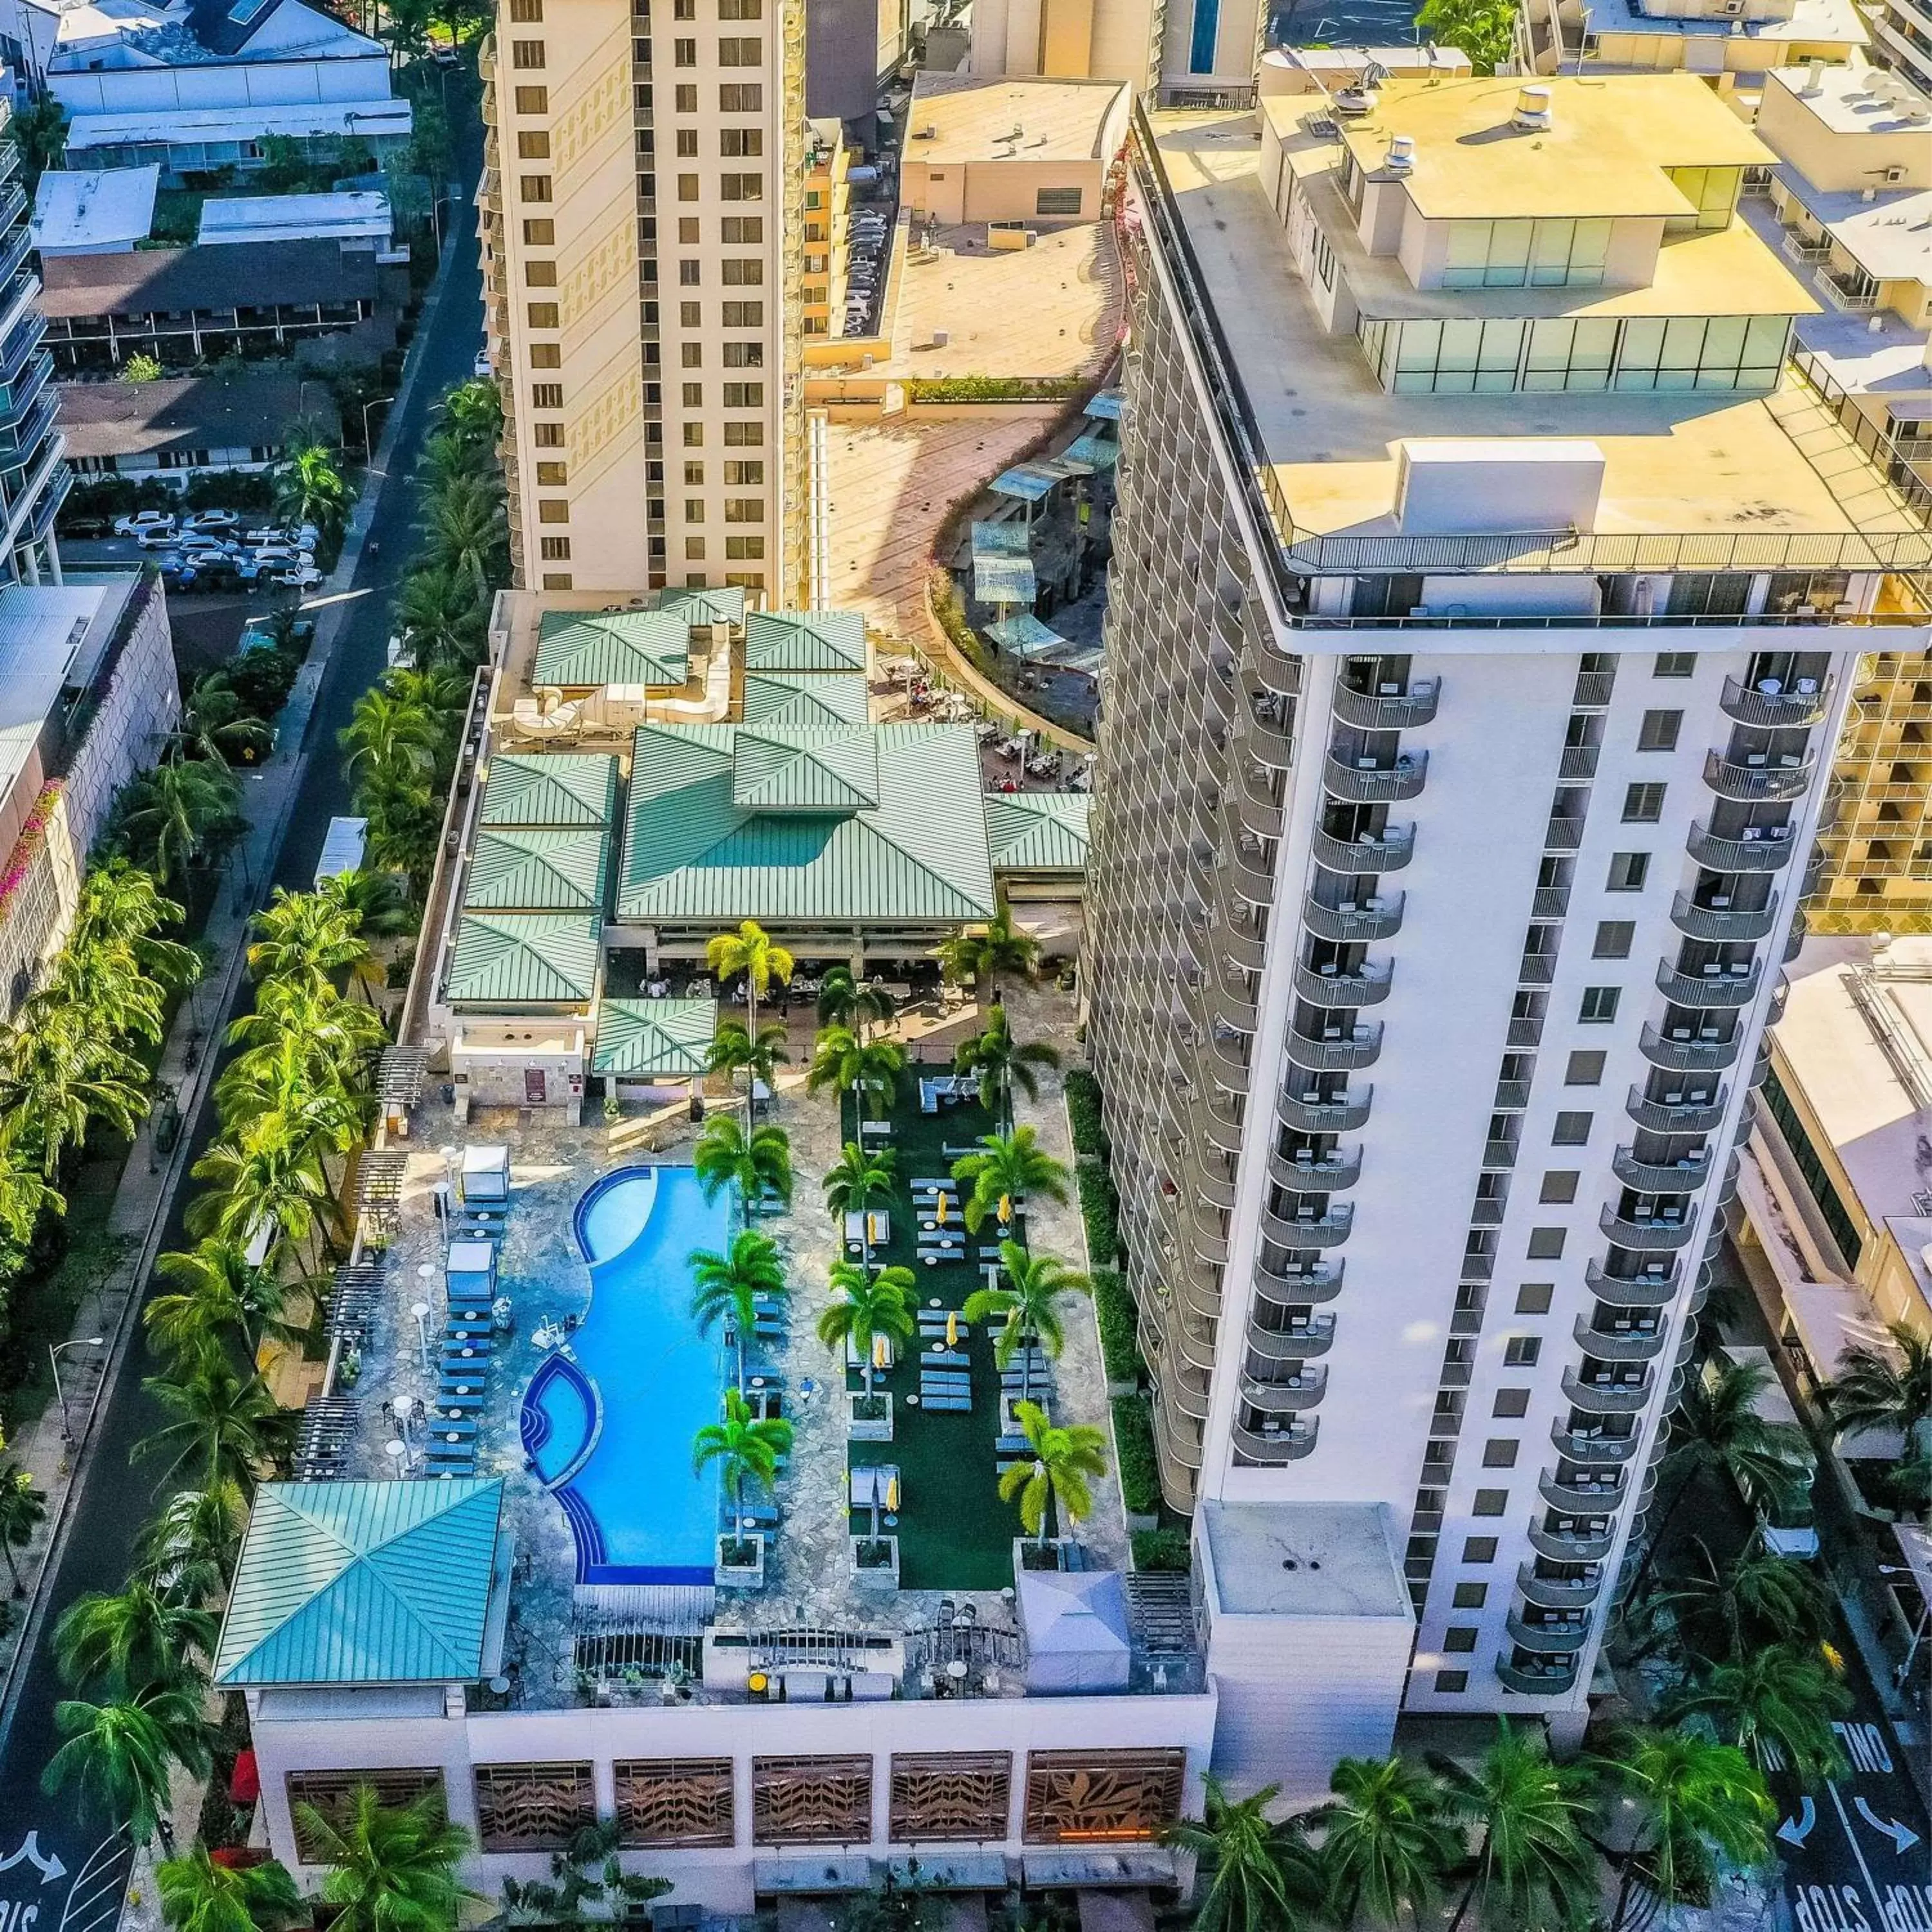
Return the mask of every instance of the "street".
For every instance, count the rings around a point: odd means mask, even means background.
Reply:
[[[132,1462],[133,1448],[160,1419],[140,1384],[149,1368],[138,1340],[98,1421],[98,1449],[74,1499],[74,1526],[52,1580],[52,1611],[26,1668],[20,1703],[0,1753],[0,1932],[98,1932],[118,1915],[128,1865],[125,1835],[78,1813],[70,1797],[50,1798],[40,1791],[41,1772],[58,1744],[54,1706],[64,1696],[46,1638],[60,1611],[87,1591],[120,1589],[128,1574],[133,1546],[156,1500],[154,1466]],[[482,331],[480,277],[473,224],[458,218],[448,238],[453,259],[439,307],[424,308],[416,351],[422,360],[376,502],[371,531],[346,593],[350,604],[322,679],[304,744],[309,754],[271,880],[256,880],[264,898],[272,883],[303,889],[310,885],[330,818],[350,808],[335,739],[358,697],[384,669],[396,577],[408,562],[420,496],[414,477],[435,400],[443,389],[470,375]],[[184,1189],[174,1201],[165,1244],[183,1245],[181,1217],[190,1193]],[[212,1109],[188,1124],[196,1155],[212,1136]],[[481,154],[472,135],[465,158],[466,187],[473,188]]]

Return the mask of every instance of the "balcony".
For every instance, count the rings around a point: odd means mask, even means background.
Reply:
[[[1306,1095],[1285,1089],[1277,1100],[1276,1112],[1280,1120],[1290,1128],[1310,1133],[1337,1133],[1357,1131],[1366,1124],[1370,1112],[1372,1086],[1366,1084],[1347,1090],[1341,1095],[1327,1100],[1311,1100]]]
[[[1712,1160],[1708,1149],[1696,1156],[1670,1163],[1648,1163],[1636,1160],[1629,1146],[1618,1146],[1613,1154],[1612,1165],[1614,1174],[1628,1185],[1647,1192],[1666,1194],[1684,1192],[1698,1188],[1708,1178]]]
[[[1766,728],[1793,728],[1814,726],[1822,722],[1828,711],[1835,680],[1828,676],[1820,681],[1802,678],[1794,690],[1753,688],[1734,676],[1725,679],[1720,702],[1725,715],[1741,724]]]
[[[1588,1619],[1558,1623],[1538,1623],[1531,1621],[1512,1608],[1506,1618],[1506,1626],[1512,1638],[1523,1648],[1552,1655],[1568,1655],[1584,1648],[1592,1633]]]
[[[1576,1342],[1589,1358],[1604,1362],[1632,1362],[1652,1360],[1663,1352],[1669,1338],[1665,1327],[1642,1328],[1633,1324],[1624,1328],[1601,1330],[1592,1327],[1589,1318],[1579,1316],[1572,1330]],[[1577,1406],[1588,1408],[1588,1404],[1580,1402]]]
[[[1275,1148],[1269,1150],[1269,1174],[1274,1184],[1289,1191],[1322,1194],[1350,1190],[1360,1180],[1363,1155],[1359,1147],[1338,1152],[1323,1160],[1287,1156]]]
[[[1250,1464],[1263,1466],[1280,1466],[1308,1456],[1316,1445],[1319,1420],[1311,1420],[1255,1431],[1238,1424],[1231,1431],[1233,1446],[1238,1456]]]
[[[1527,1536],[1532,1548],[1549,1560],[1558,1562],[1587,1563],[1600,1562],[1608,1556],[1615,1537],[1613,1529],[1607,1528],[1600,1532],[1583,1530],[1558,1531],[1533,1520]]]
[[[1294,744],[1292,732],[1262,708],[1251,704],[1241,716],[1238,728],[1238,737],[1230,744],[1238,743],[1246,755],[1270,768],[1288,769],[1294,762]]]
[[[1599,1300],[1614,1307],[1652,1309],[1666,1306],[1676,1298],[1682,1281],[1681,1270],[1676,1263],[1662,1276],[1621,1276],[1612,1274],[1594,1259],[1586,1264],[1586,1286]]]
[[[1312,836],[1312,855],[1316,863],[1330,870],[1348,875],[1380,874],[1407,866],[1413,856],[1414,826],[1408,824],[1389,828],[1380,838],[1366,834],[1348,841],[1317,830]]]
[[[1281,803],[1274,798],[1265,778],[1255,766],[1240,765],[1233,777],[1232,806],[1240,824],[1255,837],[1264,838],[1279,838],[1285,824],[1285,811]]]
[[[1352,1030],[1337,1029],[1334,1037],[1316,1040],[1292,1028],[1286,1036],[1286,1051],[1294,1064],[1311,1072],[1350,1071],[1372,1065],[1380,1054],[1382,1032],[1382,1022],[1370,1022],[1356,1024]]]
[[[1190,1149],[1185,1160],[1185,1175],[1199,1198],[1216,1210],[1226,1214],[1232,1211],[1235,1205],[1236,1187],[1233,1177],[1219,1171],[1202,1158],[1199,1149]]]
[[[1330,751],[1325,757],[1322,784],[1330,796],[1352,802],[1389,803],[1413,799],[1423,790],[1426,778],[1427,753],[1424,751],[1402,753],[1391,766],[1382,766],[1371,761],[1348,762]]]
[[[1784,758],[1774,764],[1762,760],[1740,764],[1728,761],[1718,750],[1708,751],[1704,766],[1704,779],[1709,789],[1721,797],[1743,802],[1783,801],[1800,798],[1808,788],[1815,772],[1815,759],[1810,757]]]
[[[1749,1005],[1756,996],[1761,981],[1760,963],[1754,960],[1742,969],[1709,968],[1695,974],[1682,972],[1668,962],[1660,962],[1656,976],[1656,986],[1673,1004],[1692,1010],[1737,1009]]]
[[[1396,730],[1424,725],[1433,721],[1437,713],[1440,681],[1432,679],[1414,679],[1405,694],[1386,686],[1374,694],[1361,692],[1339,680],[1334,688],[1333,707],[1338,720],[1366,730]]]
[[[1688,892],[1679,892],[1673,900],[1671,916],[1673,924],[1688,938],[1716,943],[1748,943],[1762,939],[1770,933],[1777,922],[1778,898],[1774,893],[1763,908],[1732,910],[1727,906],[1698,906]]]
[[[1565,1396],[1574,1407],[1588,1413],[1614,1415],[1640,1414],[1648,1405],[1652,1391],[1648,1376],[1634,1382],[1616,1379],[1598,1381],[1589,1379],[1579,1369],[1566,1370],[1561,1384]]]
[[[1315,1264],[1298,1264],[1294,1271],[1270,1270],[1258,1261],[1253,1275],[1257,1296],[1273,1307],[1290,1308],[1324,1304],[1334,1299],[1339,1292],[1344,1276],[1345,1261],[1340,1258]]]
[[[1534,1664],[1520,1663],[1498,1654],[1495,1662],[1497,1675],[1506,1689],[1528,1696],[1553,1696],[1567,1693],[1576,1682],[1576,1666],[1574,1657],[1561,1663],[1553,1659]]]
[[[1218,853],[1210,854],[1210,862],[1219,867],[1225,880],[1241,898],[1257,906],[1264,906],[1272,902],[1276,886],[1272,862],[1260,849],[1247,850],[1232,838],[1222,842]]]
[[[1722,1121],[1728,1099],[1728,1089],[1720,1085],[1710,1100],[1652,1099],[1634,1084],[1629,1089],[1626,1105],[1627,1112],[1637,1125],[1653,1132],[1683,1133],[1706,1132],[1715,1130]]]
[[[1244,1142],[1243,1108],[1237,1100],[1217,1088],[1196,1099],[1193,1109],[1202,1137],[1216,1148],[1231,1155],[1239,1155]]]
[[[1239,1389],[1243,1400],[1249,1406],[1267,1415],[1300,1414],[1318,1406],[1326,1394],[1326,1369],[1317,1366],[1270,1379],[1243,1375]]]
[[[1250,1356],[1270,1364],[1304,1361],[1326,1354],[1332,1345],[1336,1324],[1333,1316],[1322,1316],[1305,1324],[1280,1330],[1265,1330],[1251,1325],[1246,1334],[1246,1345]]]
[[[1517,1589],[1526,1603],[1546,1609],[1585,1609],[1593,1604],[1602,1590],[1602,1571],[1593,1565],[1582,1578],[1560,1579],[1540,1576],[1533,1563],[1526,1562],[1518,1568]]]
[[[1379,968],[1366,968],[1358,974],[1346,974],[1333,968],[1319,969],[1298,962],[1293,977],[1296,993],[1312,1004],[1327,1008],[1353,1008],[1379,1004],[1388,998],[1392,980],[1392,966],[1385,964]]]
[[[1239,1034],[1210,1034],[1206,1043],[1208,1055],[1215,1076],[1232,1089],[1244,1094],[1247,1093],[1250,1079],[1247,1040]]]
[[[1400,930],[1405,895],[1397,891],[1358,902],[1346,900],[1330,907],[1310,895],[1303,908],[1304,924],[1310,933],[1323,940],[1340,944],[1372,943],[1388,939]]]
[[[1567,1480],[1546,1471],[1538,1477],[1538,1491],[1545,1502],[1552,1508],[1568,1514],[1593,1516],[1609,1514],[1623,1501],[1626,1488],[1621,1473],[1606,1478],[1585,1480],[1578,1477]]]
[[[1286,1216],[1264,1207],[1260,1216],[1263,1237],[1286,1249],[1322,1249],[1340,1244],[1347,1239],[1352,1228],[1353,1208],[1345,1202],[1322,1211],[1304,1210]]]
[[[1660,1216],[1626,1219],[1606,1205],[1599,1214],[1599,1227],[1603,1234],[1617,1246],[1642,1252],[1675,1250],[1688,1245],[1696,1230],[1689,1219],[1672,1220]]]
[[[1640,1448],[1640,1438],[1636,1436],[1618,1436],[1573,1430],[1560,1420],[1552,1425],[1551,1440],[1560,1454],[1569,1460],[1587,1466],[1619,1466],[1628,1463]]]
[[[1702,821],[1692,825],[1686,844],[1691,856],[1699,862],[1720,872],[1769,872],[1781,869],[1789,863],[1796,847],[1789,827],[1763,828],[1764,836],[1733,839],[1714,836]]]
[[[1739,1057],[1743,1042],[1740,1034],[1728,1040],[1668,1037],[1656,1025],[1646,1022],[1640,1032],[1640,1049],[1652,1064],[1666,1070],[1690,1072],[1721,1071],[1731,1066]]]

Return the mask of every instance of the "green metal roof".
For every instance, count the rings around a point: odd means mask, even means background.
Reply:
[[[733,802],[742,808],[761,812],[848,812],[877,807],[880,800],[875,736],[868,726],[830,731],[788,731],[746,726],[737,730],[733,748]]]
[[[604,910],[612,837],[611,827],[543,827],[486,829],[480,831],[464,887],[466,909],[592,911]]]
[[[592,1066],[594,1072],[641,1078],[682,1078],[704,1073],[716,1026],[716,1003],[706,998],[606,999],[600,1010]]]
[[[1083,872],[1088,860],[1090,796],[1078,793],[990,794],[985,802],[989,847],[994,872]]]
[[[550,611],[542,614],[532,684],[572,688],[625,685],[663,688],[683,686],[688,676],[689,620],[678,614],[652,610],[623,610],[597,613]]]
[[[600,753],[556,753],[532,754],[501,754],[490,760],[479,824],[489,828],[509,826],[580,827],[611,824],[616,818],[619,766],[615,755]]]
[[[862,676],[842,674],[821,674],[780,672],[747,674],[743,681],[743,719],[747,724],[792,730],[827,728],[868,722],[869,707],[866,681]]]
[[[947,924],[992,918],[996,909],[976,738],[968,726],[903,725],[871,726],[865,731],[876,760],[878,805],[846,812],[750,809],[735,799],[736,726],[644,727],[637,735],[616,903],[620,917],[652,921]]]
[[[465,911],[461,916],[446,995],[451,1004],[496,1005],[574,1004],[590,1001],[595,991],[602,922],[597,914]]]
[[[864,671],[866,664],[864,620],[860,612],[842,610],[818,612],[753,612],[746,618],[744,662],[747,670],[785,670],[817,672]]]
[[[501,1480],[461,1478],[444,1481],[372,1481],[264,1484],[256,1493],[213,1665],[218,1685],[355,1684],[473,1681],[482,1673],[502,1489]]]
[[[693,627],[721,622],[742,627],[746,618],[746,593],[742,587],[669,590],[660,594],[656,608],[662,613],[676,613],[687,626]]]

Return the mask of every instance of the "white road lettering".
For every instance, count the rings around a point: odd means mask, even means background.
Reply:
[[[1835,1722],[1832,1727],[1844,1744],[1854,1771],[1876,1774],[1892,1773],[1895,1766],[1879,1726],[1862,1722]]]

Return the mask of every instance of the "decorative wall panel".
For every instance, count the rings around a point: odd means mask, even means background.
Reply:
[[[1174,1750],[1034,1752],[1029,1755],[1024,1836],[1028,1844],[1149,1840],[1179,1818],[1185,1766],[1185,1752]]]
[[[597,1822],[592,1767],[588,1762],[486,1765],[476,1766],[474,1773],[478,1841],[482,1851],[507,1852],[563,1850],[577,1831]]]
[[[298,1859],[304,1864],[322,1862],[320,1835],[304,1814],[310,1807],[329,1825],[340,1829],[346,1826],[354,1792],[359,1786],[368,1786],[385,1809],[409,1805],[432,1791],[447,1810],[442,1772],[438,1768],[388,1768],[370,1770],[290,1772],[285,1779],[285,1790],[292,1818]]]
[[[1002,1840],[1006,1837],[1012,1783],[1012,1755],[1005,1752],[943,1754],[896,1754],[891,1760],[890,1838],[896,1843],[941,1840]]]
[[[729,1847],[735,1842],[733,1761],[727,1757],[619,1761],[614,1766],[616,1816],[624,1846],[634,1847]]]
[[[775,1844],[866,1843],[872,1838],[872,1760],[862,1755],[754,1758],[754,1838],[758,1843]]]

